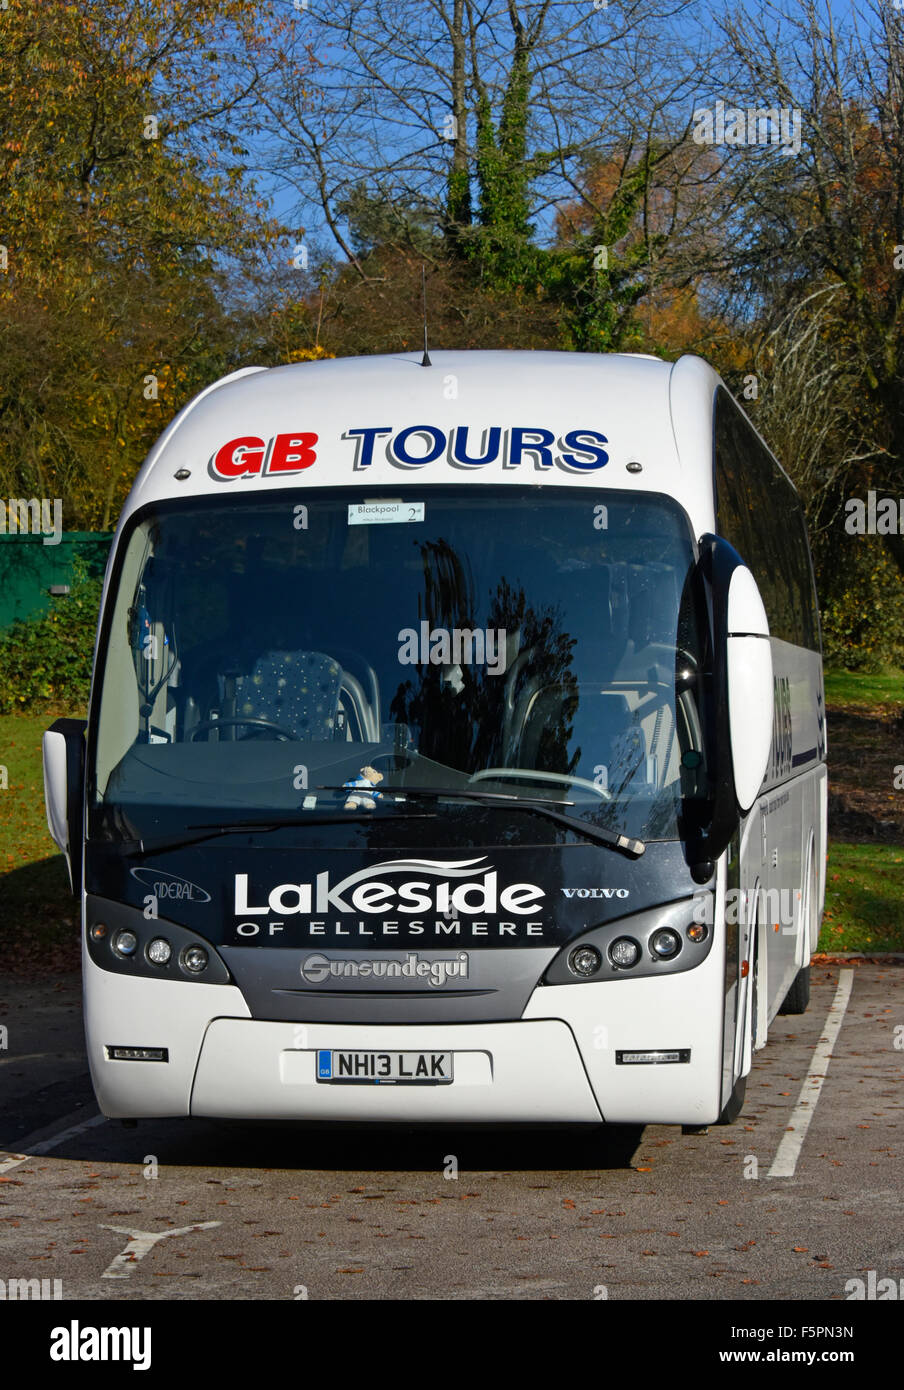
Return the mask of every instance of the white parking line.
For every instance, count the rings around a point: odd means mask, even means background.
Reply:
[[[9,1154],[0,1160],[0,1176],[37,1156],[44,1155],[68,1140],[90,1129],[107,1122],[107,1117],[98,1114],[86,1120],[57,1132],[40,1142],[30,1146],[32,1152],[25,1154]],[[29,1141],[27,1137],[22,1146],[29,1146]]]
[[[787,1131],[783,1136],[767,1177],[789,1177],[794,1175],[797,1161],[818,1101],[829,1063],[851,993],[854,975],[853,969],[840,971],[838,988],[827,1016],[825,1027],[816,1047]]]
[[[82,1052],[73,1050],[64,1052],[40,1052],[29,1054],[14,1054],[5,1058],[0,1058],[0,1066],[11,1065],[31,1061],[52,1058],[57,1062],[67,1060],[80,1059],[84,1056]]]
[[[82,1122],[66,1129],[37,1144],[32,1146],[32,1154],[36,1156],[44,1154],[50,1151],[66,1141],[94,1127],[107,1123],[107,1117],[98,1114]]]
[[[125,1278],[130,1276],[134,1264],[141,1260],[156,1243],[169,1237],[184,1235],[196,1231],[218,1227],[221,1223],[217,1221],[211,1221],[192,1224],[183,1228],[169,1229],[161,1232],[151,1233],[132,1229],[102,1225],[100,1229],[106,1229],[130,1237],[124,1251],[116,1256],[101,1276],[103,1278]]]

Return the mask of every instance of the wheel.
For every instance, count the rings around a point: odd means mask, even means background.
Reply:
[[[808,965],[799,970],[778,1012],[783,1015],[801,1015],[805,1013],[809,1004],[810,992],[810,966]]]
[[[738,1078],[731,1094],[723,1110],[718,1119],[717,1124],[723,1126],[734,1124],[742,1110],[746,1093],[747,1075]]]

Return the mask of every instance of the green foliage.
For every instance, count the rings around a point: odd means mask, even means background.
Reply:
[[[844,537],[844,544],[835,538],[829,553],[817,558],[825,660],[829,664],[858,672],[879,673],[888,667],[904,665],[904,578],[878,536]]]
[[[549,247],[537,246],[529,219],[533,183],[554,159],[551,154],[536,154],[528,158],[525,152],[526,107],[512,94],[498,140],[488,113],[478,123],[476,169],[481,195],[480,225],[458,231],[455,246],[467,256],[484,288],[504,296],[525,295],[550,303],[556,315],[561,346],[577,351],[604,352],[645,347],[643,331],[633,311],[650,290],[650,269],[666,238],[640,232],[641,212],[654,184],[657,167],[666,156],[652,147],[628,169],[617,170],[605,161],[589,162],[583,173],[586,183],[607,182],[596,216],[579,218],[581,225]],[[604,265],[597,260],[600,252],[606,252]]]
[[[606,269],[594,267],[595,246],[588,243],[582,247],[549,253],[549,268],[546,281],[549,292],[561,306],[565,344],[569,349],[584,352],[604,352],[641,349],[645,346],[643,332],[634,319],[633,310],[646,292],[646,287],[636,255],[617,260],[613,257]]]
[[[358,254],[366,254],[381,246],[402,246],[427,255],[435,254],[439,245],[434,215],[424,201],[393,196],[391,191],[378,188],[370,190],[362,181],[351,189],[345,197],[337,201],[336,212],[348,222],[351,243]]]
[[[14,623],[0,638],[0,715],[18,710],[36,712],[63,705],[74,710],[86,707],[89,691],[95,634],[103,580],[90,576],[81,560],[76,558],[74,565],[75,572],[68,597],[54,597],[49,613]]]

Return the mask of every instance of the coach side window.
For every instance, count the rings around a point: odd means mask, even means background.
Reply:
[[[794,512],[794,532],[789,552],[794,574],[796,592],[799,596],[800,610],[803,620],[803,633],[801,644],[812,650],[820,650],[821,644],[817,599],[804,510],[798,499]]]
[[[818,622],[803,511],[795,489],[724,388],[716,392],[714,437],[717,520],[718,531],[735,547],[753,573],[763,598],[772,635],[795,645],[819,650]]]

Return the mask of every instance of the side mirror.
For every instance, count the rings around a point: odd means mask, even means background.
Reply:
[[[707,534],[700,539],[700,566],[709,591],[713,642],[711,759],[714,788],[712,819],[701,844],[707,860],[715,860],[725,849],[738,826],[740,816],[748,812],[756,800],[768,768],[772,739],[774,698],[772,657],[767,615],[754,577],[734,548],[722,538]]]
[[[745,815],[755,802],[768,768],[773,736],[773,667],[767,615],[753,575],[744,565],[733,570],[729,584],[727,610],[727,675],[731,754],[735,795],[740,811]]]
[[[48,828],[51,836],[65,856],[72,890],[76,898],[81,896],[82,839],[84,788],[84,734],[86,720],[58,719],[44,735],[42,743],[46,813]]]

